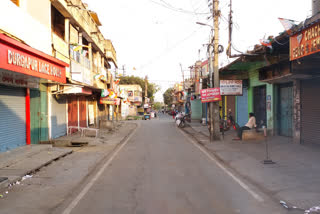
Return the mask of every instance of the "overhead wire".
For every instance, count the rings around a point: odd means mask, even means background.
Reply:
[[[189,39],[190,38],[196,33],[197,33],[200,28],[201,30],[201,26],[197,28],[197,29],[193,31],[187,36],[183,39],[177,42],[171,47],[166,50],[156,57],[155,57],[147,62],[147,63],[141,66],[140,68],[143,68],[153,63],[155,59],[158,59],[163,56],[163,55],[168,53],[174,49],[182,43]]]
[[[165,8],[169,9],[173,11],[187,14],[196,15],[207,15],[211,13],[205,12],[198,12],[194,13],[196,12],[186,10],[181,8],[177,8],[175,7],[163,0],[159,0],[163,3],[158,2],[154,0],[148,0],[151,2],[161,6]]]

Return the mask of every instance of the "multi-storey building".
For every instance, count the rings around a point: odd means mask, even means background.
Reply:
[[[96,13],[88,10],[87,6],[79,0],[44,0],[40,1],[32,0],[5,0],[0,2],[0,11],[3,17],[10,17],[14,14],[14,19],[0,19],[0,50],[1,54],[0,73],[0,152],[22,145],[49,140],[66,134],[69,126],[77,127],[98,126],[100,119],[108,119],[111,111],[112,115],[115,108],[99,102],[101,92],[106,89],[113,90],[114,85],[114,78],[109,70],[117,68],[116,53],[111,41],[104,38],[99,29],[101,24]]]
[[[141,86],[136,84],[131,84],[133,85],[120,85],[120,90],[124,90],[127,91],[127,98],[130,103],[129,108],[128,115],[133,116],[137,115],[138,107],[140,107],[142,104],[142,88]]]

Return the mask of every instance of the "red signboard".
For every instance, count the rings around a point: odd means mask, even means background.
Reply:
[[[204,89],[200,91],[201,97],[201,101],[202,103],[213,102],[219,101],[221,100],[220,89],[221,88],[207,88],[209,89]]]
[[[294,60],[316,53],[320,51],[320,24],[318,23],[311,26],[299,33],[290,37],[290,61]]]
[[[68,67],[69,65],[53,57],[32,48],[0,33],[0,68],[11,71],[40,78],[62,83],[66,83],[66,74],[65,67]]]
[[[100,104],[104,104],[115,105],[120,105],[120,100],[121,99],[117,98],[101,97],[100,100]]]

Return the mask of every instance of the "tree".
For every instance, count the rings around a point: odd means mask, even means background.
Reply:
[[[140,85],[143,91],[143,98],[144,100],[145,85],[145,81],[143,78],[135,76],[124,76],[120,77],[120,84],[127,85],[133,84],[137,84]],[[159,91],[160,90],[160,86],[157,85],[148,81],[147,88],[147,97],[151,99],[149,100],[152,102],[154,101],[154,97],[155,93]]]
[[[161,110],[161,109],[163,105],[161,102],[155,102],[153,108],[156,110]]]
[[[174,91],[174,88],[168,88],[163,95],[163,99],[165,104],[169,106],[171,106],[173,99],[172,95]]]

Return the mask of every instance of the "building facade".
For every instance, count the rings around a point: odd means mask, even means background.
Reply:
[[[6,125],[3,119],[0,125],[3,128],[0,133],[0,152],[4,151],[23,145],[53,139],[65,135],[69,126],[76,127],[73,131],[77,131],[77,127],[98,127],[101,119],[110,119],[110,106],[99,102],[103,90],[112,90],[115,94],[119,93],[115,85],[115,77],[111,71],[117,69],[116,52],[110,40],[104,38],[99,29],[101,24],[96,13],[91,11],[79,0],[66,1],[62,0],[45,1],[25,0],[6,0],[0,2],[0,11],[4,16],[9,17],[15,13],[15,19],[0,19],[0,49],[1,53],[0,82],[0,101],[2,106],[0,114],[11,122],[13,127],[5,129]],[[19,135],[13,136],[11,141],[2,140],[13,131],[14,126]]]

